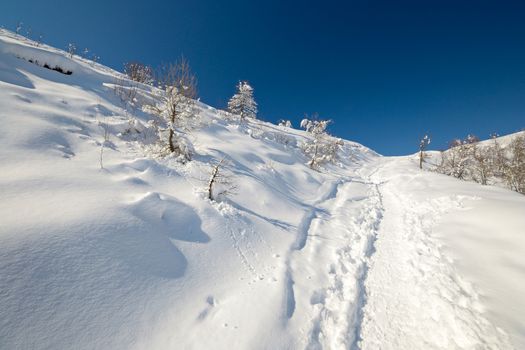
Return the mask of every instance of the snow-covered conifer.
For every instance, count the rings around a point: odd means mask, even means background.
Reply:
[[[247,118],[256,118],[258,110],[257,108],[257,104],[254,99],[253,94],[253,88],[245,81],[241,81],[237,86],[237,93],[232,96],[228,103],[228,111],[233,114],[239,115],[242,122]]]

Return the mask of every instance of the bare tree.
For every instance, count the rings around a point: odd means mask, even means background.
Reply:
[[[97,120],[98,124],[102,129],[103,140],[100,144],[100,150],[99,159],[100,169],[104,169],[103,159],[104,151],[106,146],[110,141],[110,131],[109,126],[107,122],[100,121],[98,118],[99,112],[100,102],[96,105],[95,109],[97,114]]]
[[[95,54],[93,54],[91,58],[92,63],[91,64],[92,67],[98,62],[100,61],[100,56],[99,56]]]
[[[490,155],[488,151],[485,147],[481,147],[477,145],[474,145],[473,154],[472,152],[473,162],[473,179],[483,185],[487,185],[488,180],[492,173],[492,169]]]
[[[36,39],[36,44],[37,42],[36,46],[39,47],[43,44],[43,35],[41,34],[39,34]]]
[[[99,160],[101,169],[104,169],[103,160],[103,155],[106,144],[109,142],[109,135],[110,137],[109,128],[107,124],[108,123],[101,123],[101,125],[103,129],[103,140],[101,143],[100,154],[100,158]]]
[[[313,118],[311,119],[306,118],[301,121],[301,127],[311,134],[312,138],[305,142],[302,146],[303,153],[310,158],[308,164],[309,168],[318,170],[321,165],[325,163],[336,163],[338,152],[343,143],[340,139],[331,137],[326,130],[331,120],[318,120],[317,114],[314,114]]]
[[[224,157],[218,162],[212,166],[210,177],[207,186],[207,196],[209,200],[215,201],[218,197],[223,196],[234,194],[237,187],[233,183],[232,179],[234,175],[226,169],[229,163]]]
[[[157,103],[145,106],[145,110],[157,116],[164,124],[166,128],[159,128],[159,137],[161,141],[166,143],[167,150],[172,154],[181,155],[187,160],[191,159],[187,140],[183,140],[182,133],[187,132],[194,127],[198,117],[198,112],[195,106],[195,99],[197,95],[196,84],[197,86],[196,77],[192,72],[186,59],[182,58],[176,63],[163,67],[157,80],[160,88],[162,89],[161,93],[156,96]]]
[[[75,44],[73,43],[69,43],[68,46],[68,53],[70,58],[74,58],[73,57],[76,53],[76,51],[77,49]]]
[[[518,136],[509,144],[508,148],[511,155],[509,160],[506,163],[504,167],[504,177],[507,183],[511,189],[523,194],[525,194],[525,136]]]
[[[23,26],[23,22],[19,21],[20,22],[17,22],[16,28],[15,30],[16,34],[20,34],[21,30],[22,32]]]
[[[138,91],[136,82],[127,80],[126,79],[116,78],[113,86],[113,90],[115,94],[120,100],[127,113],[129,106],[132,110],[136,108],[137,97]]]
[[[150,85],[154,82],[153,71],[151,67],[139,62],[129,62],[124,64],[124,71],[131,80],[141,83]]]
[[[490,136],[493,140],[493,144],[480,144],[478,138],[472,135],[468,135],[464,140],[455,140],[451,142],[450,147],[447,151],[442,152],[442,159],[441,164],[437,166],[437,171],[461,179],[475,181],[483,185],[487,185],[491,179],[498,179],[506,183],[509,188],[520,193],[525,194],[525,135],[515,137],[507,147],[502,147],[498,141],[496,134]]]
[[[459,179],[467,179],[469,176],[469,164],[472,160],[474,151],[474,144],[479,141],[476,136],[469,135],[464,140],[456,139],[449,143],[449,149],[442,153],[442,165],[437,169],[442,173],[453,176]]]
[[[429,138],[428,134],[425,134],[423,138],[420,139],[419,148],[419,166],[421,170],[422,168],[423,163],[425,156],[425,152],[427,148],[431,141],[430,136]]]
[[[494,133],[491,136],[493,143],[489,150],[489,155],[491,164],[491,168],[494,176],[499,177],[504,177],[504,170],[506,161],[504,149],[501,146],[498,140],[498,134]]]

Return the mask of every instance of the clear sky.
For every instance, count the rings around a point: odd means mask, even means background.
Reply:
[[[0,25],[13,30],[19,20],[24,23],[24,32],[31,27],[32,36],[44,35],[44,42],[63,49],[71,41],[81,48],[87,47],[101,57],[101,63],[120,70],[125,61],[138,60],[154,66],[176,60],[182,54],[188,58],[198,78],[201,99],[212,106],[224,108],[238,80],[248,80],[254,87],[261,119],[276,121],[281,118],[291,119],[296,128],[305,113],[319,112],[320,117],[334,120],[331,131],[335,135],[360,142],[385,155],[407,154],[416,151],[419,136],[428,131],[433,136],[433,149],[444,148],[450,139],[472,133],[484,139],[492,132],[503,134],[525,128],[525,1],[442,0],[386,1],[287,1],[283,0],[249,1],[185,0],[114,1],[0,0]]]

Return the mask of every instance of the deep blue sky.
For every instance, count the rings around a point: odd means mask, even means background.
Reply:
[[[291,119],[296,127],[305,113],[319,112],[320,117],[334,119],[331,131],[335,135],[360,142],[385,155],[412,153],[416,150],[419,136],[428,130],[433,137],[433,149],[443,148],[450,139],[472,133],[484,139],[492,132],[503,134],[525,128],[525,1],[442,0],[386,1],[249,1],[185,0],[114,1],[0,0],[0,25],[12,30],[19,20],[36,35],[41,32],[46,43],[63,48],[70,42],[90,49],[101,57],[102,63],[122,71],[123,61],[138,60],[153,65],[174,61],[182,54],[188,58],[199,80],[199,92],[203,101],[217,107],[224,107],[238,80],[248,80],[254,86],[262,120],[276,121],[280,118]]]

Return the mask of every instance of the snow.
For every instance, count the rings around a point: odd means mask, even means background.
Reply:
[[[376,252],[366,281],[367,289],[375,294],[394,293],[388,298],[370,298],[363,311],[367,315],[363,327],[364,344],[373,348],[382,343],[393,344],[389,348],[481,348],[498,349],[519,348],[523,345],[524,324],[521,316],[525,311],[523,302],[519,296],[523,294],[523,262],[521,258],[524,249],[522,233],[525,226],[525,202],[522,195],[503,190],[455,180],[447,176],[414,170],[418,161],[407,157],[385,160],[373,177],[384,182],[381,189],[387,214],[381,224],[380,237],[375,246]],[[511,295],[515,298],[510,309],[505,305]],[[516,249],[510,249],[506,244],[514,244]],[[399,340],[400,332],[406,336]],[[485,212],[488,204],[491,213]],[[371,337],[379,332],[381,337]]]
[[[321,171],[310,170],[299,146],[311,137],[308,133],[255,120],[240,121],[200,102],[203,125],[190,136],[197,155],[184,165],[173,158],[154,158],[143,143],[150,119],[144,112],[125,110],[112,88],[122,74],[51,47],[37,44],[2,29],[0,33],[0,199],[0,348],[63,349],[275,348],[346,349],[475,349],[516,349],[525,348],[525,263],[522,257],[525,252],[525,197],[509,190],[460,181],[446,176],[419,170],[415,157],[383,157],[359,144],[344,140],[338,165],[325,165]],[[225,157],[238,193],[215,203],[206,199],[205,189],[213,163]],[[29,63],[28,59],[59,65],[74,72],[69,76]],[[138,84],[142,99],[153,98],[152,87]],[[100,168],[100,148],[104,142],[104,170]],[[110,131],[109,143],[104,141],[103,125]],[[130,125],[142,133],[127,134]]]

